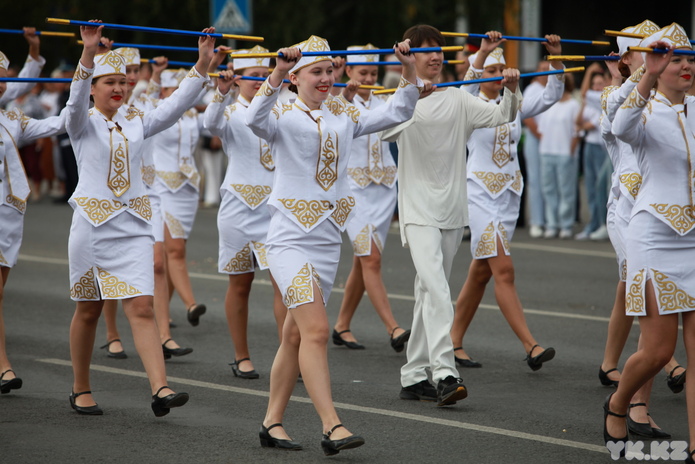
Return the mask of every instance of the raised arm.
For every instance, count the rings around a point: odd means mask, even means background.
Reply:
[[[24,36],[29,45],[29,53],[23,67],[17,77],[26,78],[34,78],[39,76],[46,62],[44,58],[40,56],[40,40],[33,27],[24,27]],[[35,83],[30,83],[11,82],[7,84],[7,89],[0,99],[0,106],[3,106],[9,102],[29,92],[35,85]]]
[[[231,102],[230,89],[233,84],[240,79],[240,76],[235,79],[233,70],[221,71],[218,80],[218,86],[214,93],[213,99],[208,105],[204,113],[204,127],[213,135],[222,137],[224,133],[227,123],[224,115],[225,109]]]
[[[70,93],[66,108],[66,129],[71,136],[74,136],[86,129],[89,116],[89,99],[91,92],[91,83],[95,65],[94,60],[101,38],[103,27],[98,25],[99,21],[90,21],[95,23],[95,26],[80,26],[80,32],[83,43],[83,50],[70,87]]]

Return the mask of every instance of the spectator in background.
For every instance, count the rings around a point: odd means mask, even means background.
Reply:
[[[540,136],[539,150],[541,161],[541,181],[545,211],[546,228],[543,237],[567,239],[572,238],[572,229],[576,218],[577,172],[578,166],[576,152],[578,140],[576,128],[576,122],[580,109],[580,104],[571,96],[574,89],[574,82],[571,74],[567,74],[562,99],[541,115],[538,129]]]
[[[583,99],[581,109],[577,119],[577,127],[585,133],[583,153],[583,171],[590,219],[583,230],[574,237],[578,240],[605,240],[609,238],[606,223],[609,179],[612,168],[608,154],[599,130],[601,111],[600,100],[601,94],[606,84],[606,80],[603,68],[599,63],[591,63],[584,76],[581,88],[581,92]]]
[[[54,201],[58,203],[66,203],[72,195],[78,183],[78,172],[76,158],[69,138],[67,134],[62,134],[57,136],[58,143],[60,154],[60,164],[64,177],[64,184],[63,195]],[[58,101],[58,107],[62,108],[66,106],[69,96],[69,84],[63,84],[64,86]],[[74,68],[70,68],[66,66],[61,71],[61,77],[66,78],[72,78],[74,73]]]

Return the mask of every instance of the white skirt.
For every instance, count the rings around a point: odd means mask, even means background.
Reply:
[[[646,316],[645,293],[646,283],[651,279],[656,297],[659,314],[671,314],[695,310],[695,268],[692,264],[695,260],[695,233],[680,236],[664,223],[646,211],[639,211],[630,220],[626,244],[628,258],[627,265],[626,314],[630,316]]]
[[[172,192],[159,183],[155,183],[157,192],[161,198],[161,209],[163,220],[167,227],[172,238],[177,238],[188,239],[193,226],[198,208],[199,200],[199,195],[197,190],[188,184],[185,185],[176,192]]]
[[[346,226],[346,231],[352,243],[355,256],[368,256],[372,254],[371,246],[373,241],[381,254],[383,252],[387,236],[395,210],[397,199],[397,188],[389,188],[383,185],[372,183],[363,189],[353,188],[352,192],[356,202],[356,210],[353,217]]]
[[[633,204],[623,197],[621,197],[616,200],[609,203],[608,207],[606,224],[610,241],[616,253],[618,265],[619,279],[626,282],[627,272],[627,260],[626,239],[628,231],[629,217]]]
[[[155,242],[164,242],[164,225],[162,212],[161,197],[154,189],[148,187],[147,192],[150,202],[152,213],[151,223]]]
[[[303,304],[314,302],[315,297],[313,289],[314,281],[321,292],[324,305],[328,302],[339,263],[341,244],[341,235],[339,229],[329,220],[325,220],[314,229],[307,233],[276,209],[271,207],[271,219],[266,246],[269,268],[280,289],[286,308],[292,309]]]
[[[152,226],[128,213],[123,213],[96,227],[83,218],[78,212],[74,212],[68,243],[71,298],[76,301],[93,301],[105,299],[121,299],[154,294],[154,266]]]
[[[15,266],[17,261],[23,235],[24,215],[15,209],[5,205],[0,205],[0,267],[7,267],[11,268]]]
[[[469,224],[471,235],[471,251],[473,259],[485,259],[498,256],[497,241],[498,236],[503,246],[503,250],[506,255],[510,255],[510,244],[515,230],[520,208],[520,196],[508,189],[494,200],[481,186],[474,182],[467,182],[468,192]]]
[[[268,269],[266,246],[265,245],[270,224],[270,212],[267,205],[262,205],[253,210],[227,190],[222,190],[222,199],[217,218],[217,223],[219,234],[219,249],[218,272],[228,274],[241,274],[254,272],[256,264],[260,269]]]

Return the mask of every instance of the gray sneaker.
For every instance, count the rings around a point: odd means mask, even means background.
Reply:
[[[402,387],[399,396],[401,399],[408,400],[433,401],[437,400],[437,390],[430,384],[428,380],[424,380],[408,387]]]

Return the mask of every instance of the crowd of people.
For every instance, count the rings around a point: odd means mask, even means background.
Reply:
[[[260,46],[235,52],[222,72],[229,47],[215,47],[214,28],[204,28],[198,42],[198,60],[191,69],[169,69],[164,55],[142,64],[137,48],[114,48],[98,21],[79,27],[84,49],[74,70],[62,64],[50,76],[72,78],[71,83],[0,83],[0,266],[3,288],[19,254],[25,208],[49,193],[74,209],[69,241],[70,296],[76,303],[69,339],[74,378],[68,404],[80,415],[103,415],[92,393],[89,370],[102,312],[106,321],[105,350],[109,358],[127,358],[116,324],[119,299],[150,383],[153,412],[158,418],[187,403],[189,395],[168,387],[165,360],[193,352],[173,340],[170,302],[175,292],[184,303],[188,322],[197,327],[207,308],[194,295],[186,263],[186,247],[199,205],[218,208],[219,272],[230,276],[224,306],[234,352],[232,375],[247,380],[259,379],[248,344],[249,299],[256,269],[268,270],[272,279],[278,348],[270,373],[270,397],[258,436],[263,447],[301,450],[281,423],[295,384],[301,378],[321,420],[321,446],[326,456],[363,445],[366,440],[342,424],[332,400],[327,343],[363,350],[350,326],[365,291],[383,324],[392,350],[407,353],[400,377],[400,398],[452,406],[469,395],[457,368],[482,368],[462,342],[491,278],[499,308],[523,347],[529,369],[536,371],[555,358],[555,348],[541,345],[531,333],[516,289],[510,243],[519,223],[526,223],[522,205],[527,200],[529,233],[532,238],[610,240],[617,254],[619,277],[599,381],[618,389],[605,400],[603,432],[608,449],[624,454],[628,437],[669,438],[648,412],[653,377],[663,368],[673,392],[686,391],[691,443],[695,443],[695,384],[686,384],[686,372],[695,360],[690,318],[695,305],[695,275],[684,256],[695,252],[689,234],[695,227],[692,198],[695,173],[688,147],[694,142],[695,127],[687,118],[695,59],[676,51],[693,48],[682,27],[675,23],[663,28],[648,20],[624,30],[615,59],[589,65],[578,90],[561,61],[539,62],[538,70],[559,72],[534,78],[521,92],[519,71],[506,65],[503,34],[492,31],[449,72],[440,51],[409,53],[412,47],[442,47],[446,40],[436,28],[422,24],[408,29],[395,49],[382,81],[395,91],[390,98],[372,93],[380,75],[371,43],[349,47],[358,54],[332,59],[328,42],[317,35],[281,50],[273,62],[255,55],[268,51]],[[396,322],[381,274],[382,256],[394,218],[415,269],[413,321]],[[337,319],[331,329],[326,308],[336,277],[343,231],[352,243],[354,258]],[[24,28],[30,55],[19,70],[0,51],[0,76],[40,76],[44,62],[34,28]],[[453,259],[468,232],[472,262],[454,307],[449,282]],[[9,393],[23,387],[7,356],[0,290],[0,393]],[[620,372],[618,363],[635,316],[640,316],[640,344]],[[681,314],[688,362],[685,369],[673,358]],[[545,35],[547,55],[562,55],[561,37]],[[446,81],[497,78],[468,85],[436,87]],[[628,48],[637,45],[667,49],[664,53],[641,54]],[[333,86],[345,76],[344,89]]]

